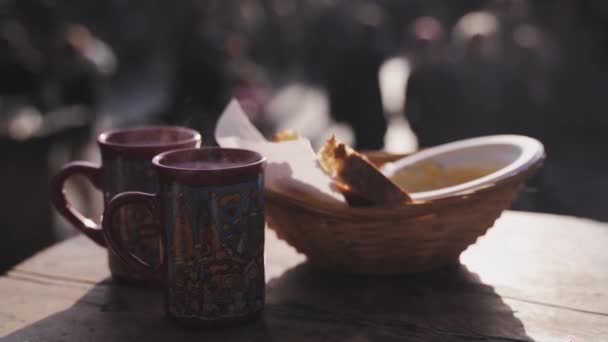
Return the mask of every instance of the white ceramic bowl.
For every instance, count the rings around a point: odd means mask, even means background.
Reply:
[[[529,137],[516,135],[497,135],[474,138],[458,141],[423,150],[417,153],[394,162],[386,164],[380,169],[388,178],[398,171],[404,170],[419,163],[432,162],[443,168],[473,167],[497,169],[496,171],[485,176],[457,185],[429,191],[409,193],[413,200],[426,200],[435,199],[467,191],[493,183],[523,171],[544,157],[544,146],[537,140]]]

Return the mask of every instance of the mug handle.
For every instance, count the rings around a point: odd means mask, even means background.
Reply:
[[[126,205],[133,204],[142,204],[155,216],[154,220],[158,223],[157,226],[160,227],[160,222],[158,216],[158,212],[157,195],[148,193],[131,191],[121,193],[112,198],[105,208],[102,220],[102,233],[109,248],[126,264],[136,270],[140,273],[151,278],[155,275],[158,269],[162,265],[155,266],[151,265],[129,251],[129,250],[124,244],[124,240],[114,225],[113,217],[119,209]]]
[[[67,179],[74,175],[80,175],[84,176],[99,190],[103,190],[102,173],[101,166],[89,162],[79,161],[67,163],[60,172],[51,179],[51,199],[53,204],[59,213],[71,223],[75,227],[98,244],[105,247],[106,244],[99,226],[94,221],[77,211],[68,200],[64,190],[64,186]]]

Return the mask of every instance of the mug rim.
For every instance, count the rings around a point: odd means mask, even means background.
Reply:
[[[173,146],[180,146],[200,142],[202,138],[200,133],[193,129],[181,126],[157,125],[146,125],[127,128],[121,128],[108,130],[98,135],[97,142],[102,146],[117,149],[130,149],[153,150],[160,148],[165,148]],[[169,131],[185,133],[190,135],[189,137],[169,142],[164,142],[140,144],[134,143],[121,143],[113,142],[109,140],[113,135],[135,132],[141,132],[144,131]]]
[[[214,173],[226,171],[244,169],[258,166],[266,162],[266,157],[256,151],[239,148],[228,148],[211,146],[213,147],[193,147],[177,149],[164,152],[157,155],[152,159],[153,166],[166,170],[179,172],[198,173],[203,173],[210,172]],[[191,168],[174,166],[162,163],[162,159],[172,155],[192,151],[212,151],[210,150],[220,151],[224,151],[244,153],[252,155],[256,157],[255,161],[249,163],[245,163],[233,166],[211,169]]]
[[[177,183],[188,186],[195,187],[208,187],[233,185],[243,183],[257,179],[263,178],[264,172],[266,165],[266,158],[261,154],[255,151],[245,149],[216,147],[204,147],[200,148],[187,148],[169,151],[158,154],[152,160],[152,164],[155,169],[158,176],[159,184]],[[197,153],[205,153],[213,150],[218,151],[230,151],[249,154],[255,156],[253,162],[245,162],[238,165],[220,168],[189,168],[174,166],[162,163],[162,159],[170,155],[187,152],[200,151]],[[190,158],[185,161],[192,161],[197,158]]]

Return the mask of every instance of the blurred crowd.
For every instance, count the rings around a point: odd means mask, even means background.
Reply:
[[[232,96],[240,99],[253,121],[269,136],[278,124],[267,116],[268,103],[282,87],[296,80],[325,90],[333,119],[351,126],[359,149],[382,149],[389,115],[405,115],[422,148],[472,136],[506,133],[526,134],[540,139],[546,146],[548,157],[545,168],[514,206],[520,209],[576,215],[608,221],[608,157],[608,117],[605,105],[608,86],[608,3],[604,0],[241,0],[116,0],[96,1],[50,0],[0,0],[0,150],[17,150],[29,133],[57,123],[50,115],[78,105],[82,122],[91,126],[109,118],[113,126],[152,123],[182,124],[201,130],[207,144],[213,144],[213,128],[218,115]],[[406,59],[411,67],[401,113],[385,113],[378,78],[382,63],[395,56]],[[62,120],[73,123],[74,115]]]

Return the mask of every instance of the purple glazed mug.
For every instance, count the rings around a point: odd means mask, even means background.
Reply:
[[[167,152],[154,157],[153,163],[158,175],[158,189],[155,193],[127,192],[118,195],[110,201],[104,212],[102,230],[109,247],[127,263],[143,272],[154,273],[160,268],[165,278],[165,307],[167,315],[178,322],[191,327],[205,327],[230,324],[259,317],[264,305],[265,280],[264,275],[264,180],[265,158],[256,152],[241,149],[203,148]],[[161,266],[154,266],[139,257],[127,247],[112,219],[123,206],[135,203],[147,206],[154,219],[160,222],[161,232]]]
[[[77,161],[66,164],[59,173],[51,179],[51,194],[53,204],[60,214],[68,220],[72,225],[101,246],[106,246],[106,242],[100,228],[94,222],[77,211],[68,200],[64,191],[64,182],[73,175],[83,175],[97,188],[103,192],[105,206],[115,194],[125,191],[156,191],[156,186],[152,158],[159,153],[180,148],[199,147],[201,143],[200,133],[187,128],[166,126],[148,126],[136,128],[110,131],[100,134],[97,140],[102,155],[102,165],[97,165],[89,162]],[[158,260],[160,254],[158,240],[158,227],[153,226],[158,223],[146,219],[147,215],[142,215],[141,209],[134,206],[121,211],[115,218],[116,224],[120,229],[121,237],[130,250],[141,258],[150,262]],[[112,278],[134,284],[157,286],[161,283],[161,274],[140,273],[124,264],[114,253],[109,252],[108,257]]]

